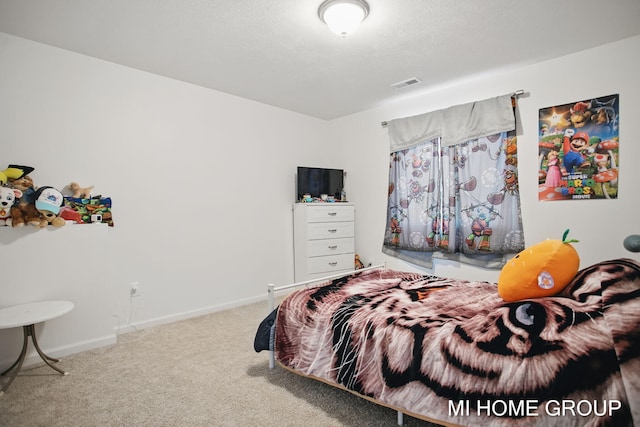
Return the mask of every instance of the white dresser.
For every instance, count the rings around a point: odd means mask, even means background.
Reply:
[[[355,206],[348,203],[294,203],[294,243],[295,265],[295,281],[298,282],[318,278],[349,271],[354,269],[355,243],[355,229],[354,225],[355,215]]]

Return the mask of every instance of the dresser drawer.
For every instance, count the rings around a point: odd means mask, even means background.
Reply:
[[[294,222],[294,274],[296,282],[336,275],[354,270],[355,242],[355,205],[348,203],[340,203],[297,203],[293,204]]]
[[[351,253],[355,251],[353,238],[345,238],[343,239],[332,239],[312,240],[308,242],[307,249],[307,253],[309,257],[313,257]]]
[[[326,273],[328,275],[342,271],[354,269],[354,254],[344,254],[342,255],[330,256],[309,258],[307,261],[308,274]]]
[[[342,206],[339,204],[333,204],[331,203],[325,206],[314,206],[309,209],[307,213],[307,220],[309,223],[318,222],[331,222],[350,221],[354,221],[354,206]]]
[[[307,227],[307,240],[326,239],[353,237],[354,235],[354,222],[336,222],[334,223],[310,223]]]

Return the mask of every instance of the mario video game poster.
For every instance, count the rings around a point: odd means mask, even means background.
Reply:
[[[618,186],[619,142],[619,94],[574,102],[569,104],[539,109],[539,172],[538,177],[539,201],[598,199],[616,199]]]

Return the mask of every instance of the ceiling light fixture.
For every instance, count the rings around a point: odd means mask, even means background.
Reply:
[[[331,31],[343,37],[344,37],[356,30],[359,25],[367,16],[369,12],[369,5],[363,0],[326,0],[319,6],[318,13],[320,19],[325,22]]]

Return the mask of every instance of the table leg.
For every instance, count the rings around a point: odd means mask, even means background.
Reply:
[[[6,370],[0,374],[0,376],[3,376],[9,372],[15,367],[15,371],[8,381],[3,387],[0,391],[0,396],[5,392],[16,377],[22,366],[26,354],[28,343],[28,336],[27,332],[26,327],[23,327],[24,333],[23,344],[21,352],[17,360]]]
[[[40,348],[37,342],[34,325],[29,325],[30,329],[30,335],[32,339],[35,348],[38,353],[44,362],[53,369],[63,375],[68,375],[68,373],[61,369],[51,364],[49,361],[58,362],[60,359],[53,358],[45,354]],[[25,334],[27,333],[25,328]]]
[[[15,368],[15,370],[7,382],[0,391],[0,396],[5,392],[16,377],[22,366],[26,355],[28,344],[28,337],[31,337],[35,348],[38,354],[47,365],[58,372],[63,375],[68,375],[68,373],[61,369],[51,364],[50,362],[57,362],[60,360],[47,355],[41,350],[37,342],[35,331],[35,324],[23,326],[23,332],[24,336],[22,349],[18,358],[10,367],[0,374],[0,376],[3,376]]]

